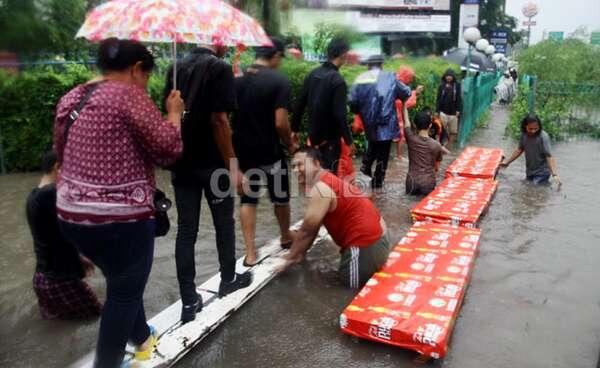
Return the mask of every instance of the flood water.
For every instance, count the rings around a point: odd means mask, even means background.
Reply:
[[[428,365],[458,368],[503,367],[566,367],[595,367],[600,349],[600,203],[598,192],[600,181],[600,142],[576,140],[554,145],[554,152],[564,184],[562,188],[534,187],[523,182],[525,159],[520,159],[499,175],[499,188],[488,213],[481,223],[483,238],[470,286],[457,322],[447,358]],[[338,315],[354,296],[353,291],[344,289],[327,270],[335,267],[339,256],[335,244],[322,244],[312,248],[307,261],[274,280],[182,360],[177,367],[415,367],[415,353],[346,336],[339,331]],[[38,183],[37,173],[0,176],[0,367],[65,367],[94,348],[98,321],[80,322],[46,321],[41,319],[31,285],[34,263],[31,241],[24,214],[24,202],[28,192]],[[179,299],[174,260],[174,229],[167,237],[158,240],[153,268],[145,295],[146,310],[150,317]],[[394,241],[399,240],[411,224],[409,210],[419,199],[404,196],[404,178],[408,162],[393,160],[388,175],[386,192],[374,199],[386,220]],[[210,215],[204,204],[200,238],[196,250],[198,284],[212,276],[218,268]],[[469,144],[503,148],[508,156],[517,143],[502,136],[508,116],[502,108],[494,108],[491,123],[475,132]],[[259,244],[277,236],[277,228],[268,203],[265,199],[260,206],[257,233]],[[302,200],[293,199],[293,221],[302,219]],[[97,275],[89,281],[104,299],[103,279]],[[170,192],[167,174],[160,173],[160,186]],[[243,254],[243,240],[237,224],[238,257]],[[452,161],[454,155],[445,159],[444,166]]]

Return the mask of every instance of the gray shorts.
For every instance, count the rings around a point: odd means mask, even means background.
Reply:
[[[356,289],[359,288],[367,282],[375,272],[379,271],[387,260],[390,250],[390,240],[387,230],[376,242],[366,247],[348,247],[342,253],[339,268],[339,273],[343,283],[348,287]]]
[[[450,134],[454,134],[452,135],[458,134],[458,117],[455,115],[449,115],[445,114],[442,112],[440,112],[440,118],[444,127],[448,132]]]

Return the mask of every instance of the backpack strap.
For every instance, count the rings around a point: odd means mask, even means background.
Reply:
[[[184,116],[191,112],[193,105],[199,91],[206,85],[208,78],[208,71],[215,61],[216,57],[210,55],[206,61],[201,65],[198,59],[186,65],[181,66],[183,73],[179,72],[178,75],[183,76],[184,80],[179,81],[178,85],[182,86],[182,95],[185,96],[185,109]],[[196,69],[200,64],[202,68]]]
[[[64,134],[64,141],[63,146],[67,145],[66,144],[70,128],[77,119],[81,111],[86,104],[89,100],[94,92],[99,86],[103,82],[98,82],[92,84],[88,86],[84,95],[75,108],[69,113],[67,121],[65,125]]]

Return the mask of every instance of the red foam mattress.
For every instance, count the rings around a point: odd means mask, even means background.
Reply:
[[[487,180],[457,177],[452,177],[446,179],[436,187],[436,189],[432,192],[413,208],[412,213],[414,221],[427,221],[457,225],[461,225],[467,227],[475,227],[487,209],[497,188],[497,182],[493,180]]]
[[[465,177],[487,179],[494,179],[498,171],[503,155],[502,149],[474,147],[466,147],[460,155],[446,170],[446,177],[458,176]]]
[[[340,316],[340,323],[342,331],[348,334],[417,351],[426,357],[443,358],[447,352],[450,336],[460,308],[472,270],[479,243],[480,234],[479,230],[438,224],[417,223],[391,252],[388,261],[381,271],[373,276]]]

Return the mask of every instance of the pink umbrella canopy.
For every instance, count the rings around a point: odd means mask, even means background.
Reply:
[[[98,41],[112,37],[135,40],[145,42],[166,42],[189,43],[229,46],[260,46],[271,45],[270,40],[258,22],[248,15],[220,0],[114,0],[100,5],[91,11],[76,36],[85,38],[91,41]]]

